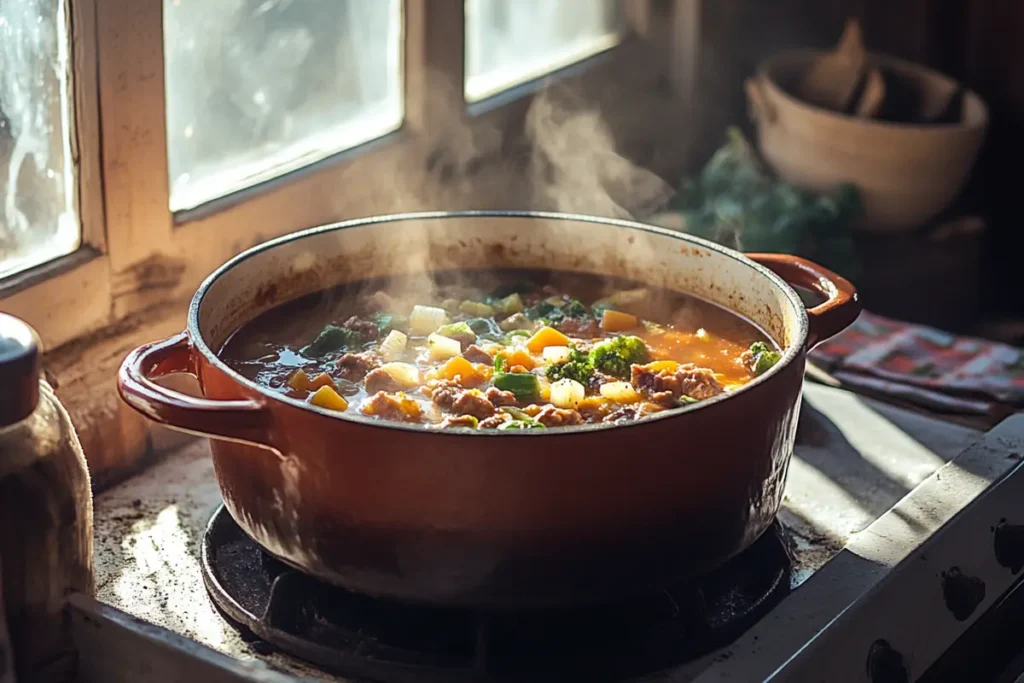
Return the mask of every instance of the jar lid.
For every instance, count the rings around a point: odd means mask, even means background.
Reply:
[[[14,424],[28,417],[35,409],[39,400],[40,355],[41,343],[35,331],[23,321],[11,315],[0,313],[0,396],[0,427]]]

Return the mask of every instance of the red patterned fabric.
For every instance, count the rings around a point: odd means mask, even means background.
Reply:
[[[848,330],[818,347],[811,355],[811,360],[843,381],[860,384],[879,393],[891,393],[905,400],[922,399],[916,401],[974,413],[996,404],[1024,410],[1024,351],[1007,345],[970,337],[960,337],[933,328],[891,320],[865,311]]]

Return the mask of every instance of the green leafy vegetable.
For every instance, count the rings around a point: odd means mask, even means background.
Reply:
[[[781,358],[781,354],[772,349],[768,344],[759,341],[753,343],[749,350],[752,355],[751,365],[756,376],[760,376],[766,372],[777,363]]]
[[[685,230],[692,234],[750,252],[776,252],[796,254],[812,258],[852,278],[859,274],[859,264],[852,246],[852,225],[863,213],[859,192],[853,184],[843,184],[826,193],[813,193],[778,180],[763,164],[752,146],[738,129],[733,128],[728,131],[728,142],[717,151],[698,176],[685,181],[667,208],[681,213],[685,220]]]
[[[346,348],[357,346],[366,341],[358,332],[347,328],[330,325],[326,325],[312,343],[301,349],[301,354],[309,358],[318,358],[328,353]]]
[[[590,352],[590,361],[595,369],[605,374],[624,379],[630,377],[630,365],[646,363],[650,355],[645,342],[638,337],[625,335],[612,338],[595,345]]]
[[[478,317],[466,320],[465,322],[474,333],[478,336],[487,336],[496,339],[501,337],[502,333],[496,322],[492,318],[484,317]]]
[[[572,379],[586,386],[595,371],[589,355],[582,352],[572,346],[567,362],[550,366],[547,371],[547,377],[554,381],[565,379]]]
[[[530,373],[516,373],[498,372],[493,379],[494,386],[503,391],[508,391],[515,395],[518,401],[530,401],[537,397],[540,387],[538,377]]]

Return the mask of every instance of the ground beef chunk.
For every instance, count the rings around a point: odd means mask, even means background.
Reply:
[[[482,394],[476,391],[468,390],[460,393],[452,405],[453,412],[462,415],[471,415],[479,419],[485,419],[494,415],[495,411],[495,406]]]
[[[508,420],[504,414],[498,413],[479,422],[478,429],[496,429]]]
[[[518,404],[515,396],[512,392],[499,390],[497,387],[489,387],[485,393],[486,398],[496,407],[505,406],[517,406]]]
[[[364,341],[371,341],[377,338],[379,333],[378,327],[374,322],[362,319],[357,316],[351,316],[342,326],[358,334]]]
[[[578,411],[570,409],[561,409],[557,408],[552,405],[546,405],[536,414],[535,419],[546,427],[557,427],[577,425],[582,423],[583,419]]]
[[[598,321],[592,318],[565,318],[553,325],[566,335],[582,337],[592,337],[600,334],[600,327]]]
[[[380,391],[391,392],[401,391],[404,387],[395,380],[389,373],[382,369],[378,368],[371,371],[365,376],[365,386],[367,393],[372,394]]]
[[[420,415],[419,406],[412,399],[399,397],[382,391],[365,400],[361,408],[365,414],[390,420],[418,421]]]
[[[651,394],[650,399],[652,403],[668,408],[676,407],[678,404],[678,398],[670,391],[664,391]]]
[[[662,371],[656,373],[642,366],[632,365],[632,382],[638,391],[646,392],[653,397],[669,391],[673,397],[677,398],[684,395],[697,400],[703,400],[717,395],[725,391],[711,370],[690,364],[684,364],[676,372]]]
[[[602,419],[602,422],[610,423],[625,422],[636,420],[639,416],[639,410],[638,406],[632,405],[627,406],[622,406]]]
[[[450,380],[442,380],[436,383],[430,393],[431,400],[440,407],[445,408],[451,408],[455,401],[463,390],[460,385]]]
[[[470,344],[461,354],[465,359],[473,363],[480,363],[490,365],[493,361],[492,357],[480,347],[474,344]]]
[[[470,415],[463,415],[453,416],[446,416],[438,426],[439,429],[462,428],[474,428],[478,426],[478,420],[474,417]]]
[[[370,371],[380,366],[380,357],[374,352],[368,351],[357,353],[345,353],[337,362],[338,376],[343,379],[354,382],[362,380]]]

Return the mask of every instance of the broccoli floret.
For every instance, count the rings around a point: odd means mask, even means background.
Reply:
[[[781,355],[764,342],[759,341],[753,343],[748,351],[751,355],[749,364],[755,375],[759,376],[765,373],[781,359]]]
[[[567,378],[574,380],[586,386],[593,374],[594,368],[588,355],[573,347],[566,362],[549,367],[546,374],[549,379],[555,381]]]
[[[635,364],[644,364],[649,358],[649,351],[644,341],[637,336],[618,336],[600,343],[593,347],[590,353],[590,361],[595,369],[605,374],[619,378],[626,378],[630,376],[630,365]]]

